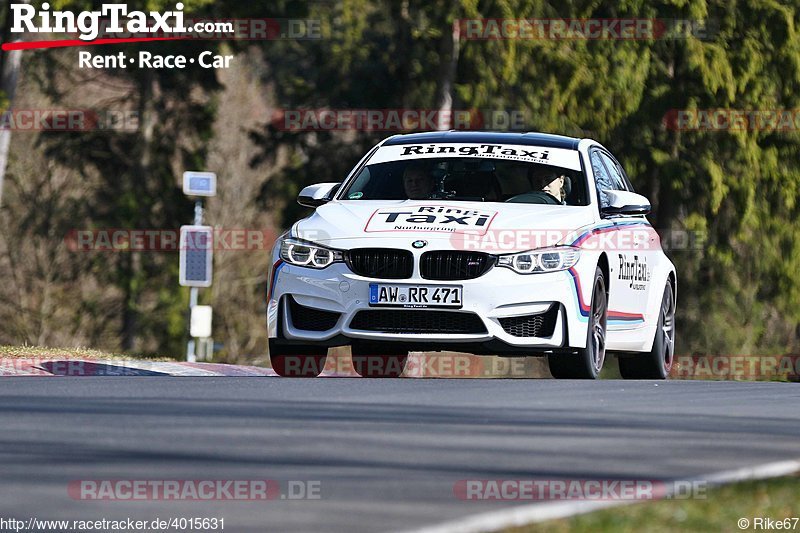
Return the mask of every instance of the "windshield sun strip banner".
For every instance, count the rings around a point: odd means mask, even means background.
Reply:
[[[547,165],[565,168],[576,171],[581,171],[579,152],[574,150],[523,145],[514,145],[483,143],[421,143],[417,144],[383,146],[369,159],[368,165],[400,161],[409,161],[417,159],[448,158],[475,158],[500,159]]]

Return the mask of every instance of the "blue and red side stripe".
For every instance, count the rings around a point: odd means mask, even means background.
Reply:
[[[587,321],[591,311],[591,301],[587,304],[583,299],[580,278],[576,270],[573,268],[568,271],[570,273],[574,288],[581,321]],[[612,322],[617,322],[629,324],[634,323],[644,323],[644,315],[640,314],[630,313],[608,310],[608,320]]]
[[[616,231],[625,228],[625,229],[636,226],[651,227],[649,223],[637,221],[631,221],[627,222],[619,222],[612,224],[593,228],[582,233],[571,245],[572,246],[579,247],[594,235]]]
[[[650,225],[644,222],[635,221],[631,222],[624,222],[593,228],[581,234],[571,245],[579,247],[589,239],[595,235],[616,231],[625,228],[640,226],[650,227]],[[587,303],[583,301],[583,294],[580,279],[576,270],[573,268],[569,270],[574,286],[581,321],[587,321],[591,311],[591,302]],[[608,310],[608,320],[612,322],[631,324],[632,323],[644,323],[644,315],[640,314]]]

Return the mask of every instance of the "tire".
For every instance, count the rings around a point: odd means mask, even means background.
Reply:
[[[597,379],[605,361],[608,306],[608,298],[607,285],[602,270],[598,267],[595,272],[592,295],[592,299],[586,347],[579,350],[576,354],[570,355],[548,355],[548,363],[552,376],[557,379]]]
[[[619,358],[619,367],[621,376],[625,379],[642,379],[663,380],[668,378],[674,361],[675,325],[675,299],[671,284],[667,282],[662,300],[657,328],[652,349],[649,353],[645,353],[632,356]]]
[[[291,345],[279,344],[273,339],[269,339],[270,358],[273,370],[281,377],[294,378],[317,378],[324,369],[327,358],[327,347],[308,345]]]
[[[408,357],[408,351],[398,347],[382,345],[356,344],[351,346],[353,367],[357,374],[365,378],[400,378],[405,368]]]

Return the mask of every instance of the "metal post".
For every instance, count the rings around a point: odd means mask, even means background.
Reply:
[[[203,205],[202,200],[198,199],[195,204],[195,212],[194,225],[199,226],[203,224]]]
[[[203,223],[203,201],[198,199],[195,204],[194,221],[194,226],[201,226]],[[191,337],[187,344],[187,362],[196,363],[196,340]],[[190,321],[193,308],[198,305],[199,291],[198,287],[192,287],[190,291]]]

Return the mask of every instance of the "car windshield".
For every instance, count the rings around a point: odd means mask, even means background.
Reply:
[[[457,157],[453,158],[432,158],[382,162],[365,166],[339,198],[343,200],[432,200],[518,203],[560,205],[588,205],[586,182],[582,172],[557,166],[502,159]]]

